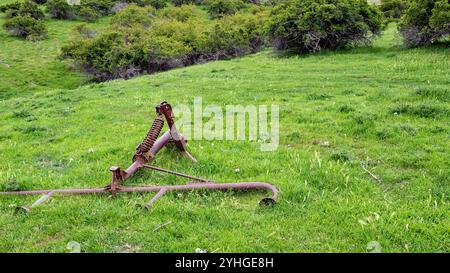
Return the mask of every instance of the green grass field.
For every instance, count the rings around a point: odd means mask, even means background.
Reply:
[[[151,194],[120,195],[115,198],[92,196],[55,197],[28,215],[13,215],[14,205],[32,204],[36,197],[0,197],[0,252],[67,252],[68,241],[80,242],[82,252],[194,252],[197,247],[213,252],[367,252],[368,242],[379,241],[383,252],[450,252],[449,114],[450,108],[450,51],[448,42],[421,49],[403,49],[393,25],[370,47],[304,56],[283,56],[268,50],[238,59],[214,62],[131,79],[84,85],[88,78],[57,59],[58,49],[77,22],[49,21],[50,40],[34,43],[9,37],[0,29],[0,190],[84,187],[100,187],[110,182],[110,165],[128,166],[137,144],[142,140],[153,118],[153,106],[166,99],[173,105],[192,104],[195,97],[202,97],[204,105],[251,104],[258,105],[274,103],[280,105],[280,146],[276,152],[261,152],[259,143],[247,141],[189,141],[189,149],[200,161],[194,165],[175,152],[164,149],[158,156],[155,165],[223,182],[246,181],[272,182],[280,191],[279,203],[273,208],[259,208],[258,201],[267,194],[260,192],[191,192],[166,194],[150,212],[135,208],[151,198]],[[179,184],[185,181],[162,174],[143,171],[127,181],[128,185]],[[362,162],[382,180],[376,181],[361,168]]]
[[[49,39],[34,43],[30,42],[10,36],[2,29],[0,29],[0,73],[1,77],[0,86],[0,99],[5,99],[18,96],[22,97],[31,95],[42,90],[57,89],[74,89],[89,81],[87,77],[74,70],[68,62],[59,60],[58,57],[62,44],[72,35],[74,26],[85,23],[80,21],[48,20],[46,24],[49,30]],[[100,29],[106,26],[109,22],[109,18],[103,18],[95,23],[96,28]],[[0,16],[0,26],[4,24],[5,19]]]

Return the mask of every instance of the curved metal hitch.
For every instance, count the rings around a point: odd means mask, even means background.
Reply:
[[[136,149],[132,165],[125,170],[115,166],[109,167],[112,174],[112,181],[103,188],[38,190],[28,191],[4,192],[0,192],[0,195],[43,195],[30,206],[22,206],[16,207],[16,213],[29,213],[35,207],[43,203],[55,194],[110,194],[112,197],[119,193],[140,192],[156,192],[156,194],[147,202],[140,207],[151,209],[156,201],[168,191],[181,191],[202,189],[213,190],[267,190],[271,192],[273,196],[265,198],[260,201],[260,205],[267,206],[273,206],[277,201],[278,195],[278,191],[276,187],[270,184],[262,182],[217,183],[213,181],[166,169],[146,164],[153,160],[158,152],[169,143],[173,143],[188,159],[195,163],[197,160],[188,152],[185,138],[180,133],[175,126],[174,117],[171,105],[164,101],[155,107],[157,116],[142,143]],[[148,169],[189,179],[192,182],[182,185],[124,187],[122,184],[140,169]],[[169,130],[159,137],[164,125],[164,119],[168,124]]]

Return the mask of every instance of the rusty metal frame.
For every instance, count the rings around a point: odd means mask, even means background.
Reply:
[[[172,143],[189,159],[194,163],[198,161],[188,152],[187,148],[186,141],[176,128],[173,118],[173,114],[171,106],[167,102],[163,102],[156,107],[157,116],[144,140],[137,148],[134,156],[132,165],[125,170],[121,170],[121,167],[113,166],[109,169],[112,173],[112,182],[101,188],[69,189],[34,190],[26,191],[0,192],[0,195],[43,195],[30,206],[22,206],[16,207],[16,212],[24,212],[28,213],[33,208],[43,203],[56,194],[68,195],[85,194],[109,194],[113,196],[119,193],[142,192],[157,192],[148,202],[141,206],[149,210],[154,203],[168,191],[177,191],[198,190],[202,189],[211,190],[266,190],[272,193],[271,197],[265,198],[261,200],[260,205],[274,205],[278,197],[278,191],[276,187],[268,183],[260,182],[217,183],[213,181],[166,169],[146,164],[154,159],[157,153],[168,144]],[[122,183],[140,169],[148,169],[189,179],[192,181],[183,185],[142,186],[130,187],[124,187]],[[168,124],[169,130],[158,138],[164,124],[164,117]]]

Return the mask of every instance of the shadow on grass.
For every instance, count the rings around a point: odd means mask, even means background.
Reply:
[[[445,40],[443,41],[439,41],[427,46],[421,47],[411,48],[407,48],[402,45],[393,45],[389,47],[369,45],[361,46],[349,46],[349,47],[336,50],[323,50],[319,52],[313,53],[300,53],[290,50],[277,50],[271,47],[272,51],[268,54],[272,57],[282,59],[296,58],[323,57],[328,57],[332,55],[336,56],[341,55],[352,55],[375,54],[383,55],[384,54],[388,57],[394,56],[397,54],[420,50],[424,53],[428,53],[437,52],[444,50],[450,50],[450,41]]]

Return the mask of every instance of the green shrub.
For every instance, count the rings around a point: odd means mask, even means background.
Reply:
[[[18,15],[21,16],[27,16],[27,15],[34,18],[35,19],[43,19],[45,16],[44,12],[41,10],[37,4],[31,1],[25,1],[27,2],[23,2],[18,12]]]
[[[319,51],[325,49],[333,50],[356,44],[370,42],[370,38],[379,33],[383,23],[382,14],[376,6],[369,5],[366,0],[291,0],[277,5],[272,11],[269,27],[269,31],[274,47],[278,49],[288,49],[299,53]]]
[[[114,78],[121,77],[126,78],[130,76],[134,73],[133,64],[136,59],[142,59],[143,55],[137,50],[133,50],[134,40],[133,33],[127,33],[130,40],[126,42],[122,33],[117,31],[111,31],[102,34],[92,39],[85,40],[77,44],[73,44],[67,47],[63,47],[62,51],[66,56],[70,56],[83,65],[86,70],[94,75],[95,78],[99,80],[106,80],[110,78]]]
[[[151,6],[157,9],[159,9],[163,8],[167,6],[168,0],[127,0],[127,3],[134,4],[135,4],[141,7],[147,6]]]
[[[7,20],[3,26],[6,31],[9,35],[25,38],[32,40],[40,40],[46,38],[47,34],[47,30],[45,24],[41,21],[27,15],[28,16],[17,16]]]
[[[267,6],[272,6],[272,7],[277,5],[281,3],[287,1],[285,0],[260,0],[259,3],[264,5]]]
[[[172,7],[167,7],[158,11],[158,16],[183,22],[194,19],[201,19],[203,15],[202,14],[197,8],[195,5],[189,4],[191,5],[183,5],[178,7],[170,6]]]
[[[156,36],[164,37],[168,37],[184,44],[190,50],[189,54],[194,55],[201,54],[205,51],[206,45],[207,35],[207,31],[210,27],[206,27],[200,23],[196,20],[189,20],[184,22],[173,20],[162,19],[155,22],[155,23],[152,29],[152,34]],[[192,62],[196,62],[193,59]]]
[[[407,6],[409,0],[382,0],[380,5],[380,9],[383,13],[385,18],[390,19],[397,19],[401,18]]]
[[[73,13],[80,18],[89,21],[93,21],[103,16],[109,15],[112,11],[115,2],[112,0],[83,0],[80,5],[73,6]]]
[[[238,56],[250,52],[254,52],[260,49],[264,42],[264,31],[262,26],[264,26],[266,18],[260,14],[252,15],[254,14],[238,14],[231,16],[226,16],[215,23],[209,35],[208,39],[209,51],[216,54],[220,57]]]
[[[263,45],[263,28],[265,17],[258,14],[240,14],[228,16],[209,24],[205,24],[205,19],[195,6],[189,5],[178,7],[168,7],[157,11],[152,7],[139,7],[133,4],[118,13],[112,18],[110,27],[103,33],[90,37],[81,33],[73,40],[62,48],[62,57],[72,59],[87,71],[93,75],[96,80],[102,81],[117,78],[129,78],[140,73],[149,73],[192,64],[209,60],[235,56],[258,50]]]
[[[191,4],[200,4],[204,1],[200,0],[170,0],[171,3],[175,6],[179,6]]]
[[[74,42],[62,48],[63,57],[70,57],[82,65],[86,70],[92,74],[96,80],[102,81],[115,78],[129,78],[143,72],[150,72],[163,70],[182,65],[182,63],[174,63],[178,58],[182,58],[188,54],[190,49],[181,42],[169,37],[159,36],[154,36],[149,30],[135,27],[119,31],[110,31],[103,34],[99,35],[93,39],[89,39],[78,43]]]
[[[82,6],[76,11],[77,16],[84,20],[89,21],[94,21],[100,17],[102,16],[97,12],[97,11],[90,7],[86,6]]]
[[[31,1],[25,1],[27,2],[19,3],[14,3],[10,5],[7,5],[4,11],[6,15],[6,18],[10,18],[18,16],[29,16],[33,18],[38,20],[43,18],[46,16],[45,15],[42,10],[41,10],[37,4]]]
[[[135,4],[131,4],[116,14],[111,20],[111,24],[115,27],[131,27],[135,25],[138,25],[142,27],[148,28],[156,16],[156,12],[154,8],[148,7],[143,8],[139,7]]]
[[[48,0],[46,4],[48,12],[49,12],[52,18],[63,19],[69,19],[80,18],[88,21],[92,21],[104,16],[111,14],[113,12],[113,8],[117,0],[82,0],[79,5],[72,5],[68,4],[66,0]]]
[[[168,2],[168,0],[147,0],[149,1],[149,5],[150,5],[157,9],[161,9],[167,6]]]
[[[74,17],[75,16],[74,11],[74,7],[68,4],[67,1],[63,0],[48,0],[46,4],[47,9],[50,14],[51,18],[62,19],[70,19]]]
[[[143,60],[145,65],[144,67],[146,72],[151,72],[165,70],[181,66],[185,64],[187,56],[192,52],[192,48],[191,48],[186,44],[181,41],[179,41],[172,37],[160,36],[147,36],[147,39],[143,40],[142,43],[144,56]]]
[[[22,4],[21,2],[13,2],[13,3],[2,5],[0,7],[0,12],[4,13],[8,10],[19,10]]]
[[[450,34],[450,1],[446,0],[417,0],[411,2],[400,22],[399,29],[404,39],[404,44],[408,47],[413,47],[427,45],[434,42],[442,37]]]
[[[103,16],[107,15],[111,13],[111,9],[116,1],[110,0],[81,0],[81,5],[77,6],[73,6],[76,8],[80,8],[80,9],[84,8],[88,8],[95,12],[99,16]]]
[[[240,9],[244,6],[244,2],[241,0],[205,0],[204,3],[209,14],[213,17],[221,17],[227,15],[232,15],[234,14]]]

